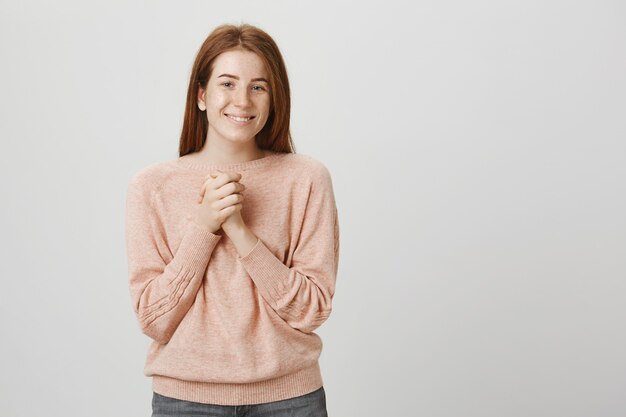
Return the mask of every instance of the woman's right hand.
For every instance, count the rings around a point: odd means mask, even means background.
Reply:
[[[241,210],[243,198],[241,192],[245,189],[244,185],[238,182],[241,178],[241,174],[234,172],[219,172],[209,174],[200,191],[197,202],[199,205],[196,213],[195,222],[202,226],[207,228],[213,233],[219,230],[226,219],[237,210]]]

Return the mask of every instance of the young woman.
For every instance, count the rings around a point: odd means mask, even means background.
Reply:
[[[339,256],[339,225],[330,172],[322,163],[309,156],[295,153],[289,129],[290,91],[284,61],[274,40],[259,28],[244,24],[219,26],[208,36],[197,54],[190,79],[178,158],[145,166],[130,179],[127,197],[126,237],[131,301],[142,332],[152,339],[143,373],[152,378],[154,416],[198,415],[297,416],[327,416],[325,394],[318,361],[323,343],[314,331],[326,321],[331,313]]]

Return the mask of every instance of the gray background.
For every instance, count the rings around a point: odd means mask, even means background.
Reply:
[[[340,2],[239,1],[112,1],[2,2],[0,17],[0,115],[2,194],[0,409],[1,416],[149,416],[152,382],[142,372],[149,339],[139,331],[128,292],[124,236],[125,191],[130,175],[148,164],[176,157],[188,78],[195,53],[206,36],[217,24],[246,22],[257,25],[272,35],[284,54],[293,91],[292,128],[297,150],[321,160],[332,173],[341,224],[341,259],[332,316],[318,331],[324,342],[321,360],[330,417],[409,416],[449,417],[466,416],[624,416],[626,412],[626,221],[625,175],[626,171],[626,9],[624,1],[522,1]]]

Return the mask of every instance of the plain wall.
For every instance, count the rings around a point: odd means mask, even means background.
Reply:
[[[340,220],[342,250],[332,316],[318,331],[324,343],[321,362],[330,417],[426,416],[525,417],[626,416],[626,24],[626,7],[623,1],[434,1],[428,2],[234,1],[65,1],[2,1],[0,13],[0,107],[2,222],[0,313],[0,416],[149,416],[152,380],[142,375],[149,338],[141,333],[130,303],[124,235],[125,191],[131,175],[150,163],[176,158],[188,79],[195,54],[208,33],[220,23],[252,23],[267,31],[277,41],[286,61],[292,89],[292,131],[297,151],[320,159],[332,173]]]

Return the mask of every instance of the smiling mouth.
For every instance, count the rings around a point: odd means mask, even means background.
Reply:
[[[225,115],[233,120],[237,121],[242,122],[248,121],[254,118],[256,116],[238,116],[227,114],[225,114]]]

